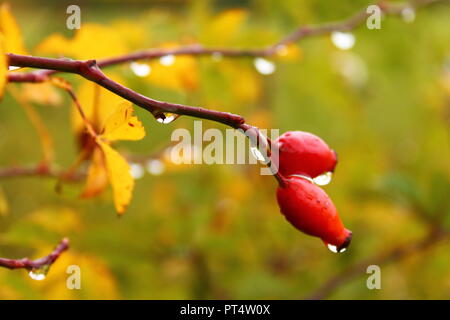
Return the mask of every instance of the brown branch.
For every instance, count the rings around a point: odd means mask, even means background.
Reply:
[[[240,124],[244,123],[244,117],[229,113],[211,110],[203,108],[165,102],[160,101],[149,98],[138,93],[112,80],[103,73],[98,66],[95,60],[88,60],[84,61],[60,59],[38,57],[12,54],[8,54],[9,66],[40,68],[41,69],[50,69],[70,73],[77,74],[95,83],[133,103],[149,111],[156,116],[164,112],[190,116],[214,121],[228,125],[234,128],[238,128]]]
[[[0,168],[0,179],[4,179],[20,177],[30,177],[35,176],[61,179],[66,171],[62,170],[58,170],[45,164],[39,163],[41,164],[26,166],[22,166],[16,165],[9,167]],[[84,172],[78,172],[74,174],[69,178],[64,179],[64,181],[74,182],[79,180],[86,175]]]
[[[97,65],[101,68],[139,60],[150,60],[170,55],[209,56],[215,54],[219,54],[225,57],[267,57],[275,55],[287,45],[303,40],[304,38],[325,35],[335,31],[349,31],[356,28],[365,22],[369,15],[365,8],[355,14],[344,20],[320,25],[309,25],[301,26],[277,42],[262,48],[254,48],[242,49],[236,48],[205,47],[199,44],[190,45],[176,48],[159,48],[149,49],[114,57],[98,60]],[[397,15],[401,14],[403,9],[410,7],[417,8],[423,7],[440,2],[447,2],[450,0],[412,0],[401,5],[384,1],[379,1],[378,4],[381,10],[387,15]],[[49,67],[48,70],[39,70],[26,73],[9,72],[8,77],[8,82],[39,82],[46,81],[49,76],[65,70],[59,70]]]
[[[393,248],[388,251],[353,265],[340,272],[329,279],[305,299],[314,300],[325,299],[343,285],[365,273],[369,265],[381,265],[396,262],[417,253],[422,252],[443,240],[448,238],[449,234],[447,231],[439,229],[432,229],[425,237],[421,238],[415,242],[409,243]]]
[[[59,257],[61,254],[69,248],[69,242],[68,238],[64,238],[55,248],[50,254],[42,258],[34,260],[31,260],[27,258],[20,259],[14,260],[16,259],[10,259],[0,258],[0,267],[4,267],[10,269],[18,269],[23,268],[29,270],[38,269],[51,266]]]

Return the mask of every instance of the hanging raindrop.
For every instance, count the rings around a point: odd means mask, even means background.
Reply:
[[[268,75],[273,74],[276,70],[276,65],[272,62],[266,59],[258,57],[259,58],[255,58],[254,63],[254,65],[256,69],[260,74],[264,75]]]
[[[341,248],[338,252],[337,246],[331,244],[327,244],[328,249],[334,253],[342,253],[346,251],[346,248]]]
[[[130,173],[134,179],[138,179],[142,178],[145,172],[142,165],[137,163],[132,163],[130,166]]]
[[[156,115],[155,116],[157,122],[164,124],[168,124],[172,122],[178,118],[179,116],[179,115],[171,113],[165,112],[164,113],[160,113]]]
[[[327,185],[331,182],[332,178],[332,172],[326,172],[312,179],[312,180],[316,185],[323,186]]]
[[[338,48],[342,50],[347,50],[352,49],[356,41],[355,37],[352,32],[347,32],[333,31],[331,34],[331,39],[334,45]]]
[[[416,15],[414,8],[408,6],[408,7],[403,8],[401,11],[401,16],[403,21],[407,23],[411,23],[415,21]]]
[[[29,271],[29,275],[31,279],[39,281],[41,281],[45,279],[47,274],[50,267],[49,265],[45,265],[43,266],[38,268],[34,268]]]
[[[168,54],[170,55],[165,55],[160,58],[160,61],[161,65],[166,66],[170,66],[174,64],[175,60],[175,56],[172,54]]]
[[[146,167],[147,171],[151,174],[157,176],[157,175],[161,175],[165,170],[165,166],[163,162],[161,160],[157,159],[152,159],[147,162]]]
[[[132,70],[135,75],[140,77],[144,77],[150,74],[151,70],[151,68],[148,64],[136,62],[132,62],[130,65],[131,70]]]
[[[213,52],[211,56],[213,61],[217,62],[222,60],[223,58],[223,54],[219,52]]]

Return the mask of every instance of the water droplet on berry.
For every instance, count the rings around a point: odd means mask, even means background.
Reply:
[[[276,67],[274,63],[266,59],[262,58],[258,57],[260,58],[255,58],[254,63],[254,65],[256,69],[260,74],[265,75],[269,75],[274,73],[276,69]]]
[[[351,49],[354,45],[356,40],[354,35],[349,32],[345,32],[335,31],[331,33],[331,39],[334,45],[338,48],[342,50],[347,50]]]
[[[179,115],[171,113],[165,112],[164,113],[160,113],[156,115],[155,116],[157,122],[164,124],[168,124],[172,122],[177,119]]]
[[[323,186],[327,185],[331,182],[332,178],[332,172],[326,172],[312,179],[312,180],[316,185]]]
[[[146,168],[149,173],[153,175],[160,175],[165,171],[165,167],[164,163],[160,160],[156,159],[152,159],[148,161],[146,165]]]
[[[41,281],[45,279],[49,269],[49,265],[45,265],[39,268],[34,268],[29,271],[29,275],[31,279],[39,281]]]
[[[174,64],[175,60],[175,56],[171,54],[160,57],[160,61],[161,65],[166,66],[170,66]]]
[[[135,75],[140,77],[144,77],[150,74],[151,70],[151,68],[148,64],[136,62],[132,62],[130,65],[131,70],[132,70]]]
[[[346,251],[346,248],[341,248],[340,251],[338,251],[337,246],[331,244],[327,244],[328,249],[333,252],[336,253],[342,253]]]
[[[401,10],[401,17],[403,21],[407,23],[411,23],[414,22],[416,15],[415,10],[411,7],[408,6]]]
[[[138,179],[142,178],[145,172],[142,165],[137,163],[132,163],[130,166],[130,173],[134,179]]]

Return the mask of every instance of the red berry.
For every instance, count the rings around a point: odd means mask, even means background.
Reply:
[[[340,219],[337,211],[333,203],[327,194],[322,189],[306,179],[299,177],[293,176],[286,180],[284,187],[278,187],[277,192],[277,199],[282,213],[289,222],[299,230],[309,235],[321,238],[330,249],[335,249],[329,245],[335,246],[337,252],[343,251],[350,243],[352,236],[352,232],[346,229]]]
[[[289,176],[295,174],[305,175],[312,178],[316,177],[327,172],[333,172],[337,163],[337,155],[335,151],[330,148],[322,139],[311,133],[300,131],[291,131],[283,134],[276,140],[273,146],[279,150],[278,160],[274,152],[274,157],[279,163],[279,172],[284,176]]]

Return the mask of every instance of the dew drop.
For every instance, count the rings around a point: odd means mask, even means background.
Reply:
[[[254,63],[254,65],[256,69],[260,74],[264,75],[268,75],[272,74],[276,71],[276,67],[274,63],[266,59],[258,57],[259,58],[255,58]]]
[[[138,179],[142,178],[145,172],[143,166],[140,164],[136,163],[132,163],[130,166],[130,173],[134,179]]]
[[[219,52],[213,52],[211,56],[213,61],[217,62],[222,60],[223,58],[223,54]]]
[[[401,10],[401,16],[403,21],[407,23],[411,23],[415,21],[416,15],[415,10],[411,7],[406,7]]]
[[[147,171],[151,174],[157,176],[157,175],[161,175],[165,170],[165,166],[163,162],[160,160],[156,159],[152,159],[147,162],[146,167]]]
[[[45,279],[48,271],[49,270],[49,266],[47,265],[44,266],[39,268],[33,268],[33,269],[29,271],[29,274],[30,278],[34,280],[41,281]]]
[[[172,122],[178,118],[178,115],[171,113],[162,113],[155,116],[157,122],[161,123],[162,124],[168,124]]]
[[[344,248],[340,249],[340,250],[339,252],[336,246],[331,244],[327,244],[328,249],[334,253],[342,253],[346,251],[346,248]]]
[[[259,161],[264,164],[268,164],[270,161],[269,157],[262,151],[257,147],[255,146],[251,146],[250,149],[251,152],[254,157]]]
[[[174,64],[175,60],[175,56],[171,54],[160,57],[160,61],[161,65],[166,66],[170,66]]]
[[[316,185],[323,186],[327,185],[331,182],[332,178],[332,172],[326,172],[312,179],[312,180]]]
[[[148,64],[136,62],[132,62],[130,65],[131,70],[132,70],[135,75],[140,77],[144,77],[150,74],[151,70],[151,68]]]
[[[352,33],[348,32],[333,31],[331,34],[331,39],[334,45],[338,48],[342,50],[347,50],[352,49],[354,45],[356,40],[354,35]]]

